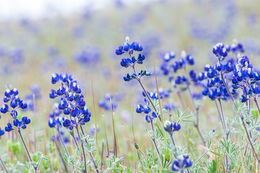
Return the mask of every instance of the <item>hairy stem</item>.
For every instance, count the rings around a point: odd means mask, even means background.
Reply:
[[[246,133],[247,138],[248,138],[249,143],[256,158],[259,163],[260,163],[260,158],[258,156],[252,141],[251,139],[247,128],[243,117],[241,117],[242,124]]]
[[[79,150],[78,142],[77,141],[73,132],[70,133],[72,137],[77,148]]]
[[[188,83],[187,82],[187,87],[189,95],[190,95],[192,104],[195,112],[196,119],[194,123],[194,127],[195,127],[197,131],[204,146],[206,146],[206,143],[204,138],[200,130],[199,123],[199,109],[196,105],[194,100],[192,96],[192,93],[190,88],[190,84]],[[184,70],[186,77],[188,77],[186,68],[185,66]]]
[[[173,132],[169,133],[172,143],[173,144],[175,153],[174,154],[175,158],[177,158],[177,150],[175,142],[173,135]]]
[[[227,127],[227,125],[225,119],[223,108],[222,103],[220,99],[218,99],[220,107],[222,120],[223,122],[223,127],[226,135],[226,139],[228,142],[229,133]],[[226,168],[226,172],[228,172],[229,166],[229,162],[228,157],[229,156],[225,155]]]
[[[8,171],[5,165],[5,164],[1,158],[0,156],[0,161],[2,165],[2,166],[6,173],[8,173]]]
[[[215,99],[215,103],[219,117],[220,120],[224,131],[225,131],[224,126],[223,120],[221,115],[219,107],[217,101]]]
[[[159,119],[161,122],[161,118],[157,111],[157,110],[151,99],[143,85],[140,79],[137,79],[137,80],[142,88],[145,94],[153,108]]]
[[[249,143],[256,158],[259,163],[260,163],[260,159],[257,154],[254,146],[250,136],[248,130],[244,121],[243,114],[242,116],[240,112],[239,111],[241,121],[244,129],[246,133],[246,135],[248,139]],[[234,99],[224,79],[224,77],[222,73],[221,74],[221,79],[222,79],[224,84],[225,84],[226,89],[230,96],[232,101],[233,105],[235,105]]]
[[[156,141],[154,137],[152,137],[152,140],[154,144],[156,150],[159,158],[161,161],[161,155],[157,145]],[[153,135],[155,133],[154,124],[153,126],[153,122],[151,119],[151,126],[153,131]]]
[[[78,137],[80,140],[83,157],[84,163],[84,168],[83,172],[86,173],[87,171],[86,158],[84,146],[82,141],[81,138],[78,128],[78,125],[76,125],[76,129]]]
[[[59,127],[57,129],[59,140],[63,147],[67,155],[69,156],[68,150],[67,149],[65,145],[61,135],[60,136],[60,132]]]
[[[225,119],[223,108],[223,106],[221,100],[220,99],[218,100],[220,105],[221,115],[223,123],[223,127],[226,134],[226,138],[228,139],[229,135],[228,128],[227,130],[227,125]]]
[[[65,172],[69,173],[66,162],[65,161],[63,157],[60,149],[58,144],[57,143],[56,139],[55,138],[54,136],[53,140],[55,144],[55,145],[60,157],[65,169]]]
[[[23,136],[22,136],[20,128],[19,127],[18,132],[19,136],[26,151],[27,157],[28,155],[28,158],[31,163],[33,167],[35,172],[37,172],[37,167],[33,165],[33,162],[28,149],[25,143]]]
[[[92,161],[92,163],[93,163],[97,173],[99,173],[99,171],[97,165],[91,152],[88,152],[90,157]],[[83,128],[80,124],[81,133],[82,131],[83,136],[85,136],[85,133]],[[85,141],[88,145],[88,142],[86,138],[85,137]]]
[[[204,146],[206,146],[206,143],[204,138],[200,130],[199,123],[199,108],[195,107],[195,111],[196,121],[194,123],[194,127],[195,127],[197,131]],[[189,92],[191,96],[192,100],[193,100],[190,90],[189,91]],[[194,101],[193,102],[194,104]]]
[[[257,107],[259,115],[260,115],[260,108],[256,97],[254,97],[254,101]]]

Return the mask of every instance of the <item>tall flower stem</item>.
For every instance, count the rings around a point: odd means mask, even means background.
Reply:
[[[247,137],[252,150],[258,162],[260,163],[260,159],[257,154],[254,146],[250,136],[247,128],[245,122],[243,115],[242,116],[240,112],[239,111],[241,121],[244,129],[246,133],[246,135]],[[228,92],[234,106],[235,106],[234,98],[233,97],[225,81],[222,73],[221,72],[221,77],[223,81],[223,82],[225,85],[226,89]]]
[[[93,163],[97,173],[99,173],[99,171],[97,165],[91,152],[88,152],[90,157],[92,161],[92,163]],[[82,126],[80,126],[81,131],[83,135],[84,137],[85,135],[85,134],[84,130]],[[85,142],[88,144],[87,138],[86,140],[85,138]]]
[[[196,107],[194,99],[193,100],[191,90],[189,84],[187,85],[189,94],[191,98],[192,102],[195,112],[196,119],[194,123],[194,127],[195,127],[197,131],[204,146],[206,146],[206,143],[204,138],[200,130],[199,123],[199,109],[200,108]]]
[[[227,142],[228,141],[229,133],[227,127],[227,125],[225,119],[223,108],[222,103],[220,99],[218,99],[219,105],[220,105],[221,115],[220,113],[221,116],[223,127],[226,137]],[[225,156],[226,168],[226,172],[228,172],[229,166],[228,156],[226,154]]]
[[[137,149],[137,155],[138,159],[141,164],[143,172],[145,171],[144,164],[143,166],[143,161],[141,160],[140,153],[139,149]]]
[[[77,148],[78,150],[79,148],[79,146],[77,141],[73,132],[70,133],[72,137]]]
[[[254,97],[254,101],[257,107],[259,115],[260,115],[260,108],[256,97]]]
[[[58,144],[57,143],[56,139],[55,138],[54,136],[53,140],[55,144],[57,150],[63,164],[65,169],[65,172],[69,173],[66,162],[65,161],[63,157],[60,149]]]
[[[145,94],[153,108],[159,119],[161,122],[161,118],[157,111],[157,110],[151,99],[146,90],[144,87],[144,86],[141,81],[142,80],[138,79],[137,80],[142,88]]]
[[[161,161],[161,154],[158,148],[156,141],[154,137],[152,137],[152,140],[154,144],[156,150],[159,158]],[[155,133],[155,131],[152,119],[151,121],[151,125],[153,132],[154,135]]]
[[[0,156],[0,161],[5,172],[8,173],[8,171],[5,165],[5,164],[1,158]]]
[[[142,83],[140,78],[138,76],[136,79],[142,88],[145,94],[153,108],[160,121],[162,121],[161,118],[161,117],[157,111],[157,110],[151,99],[146,90],[143,84]],[[132,67],[135,74],[137,74],[135,67],[134,65],[133,67]]]
[[[76,125],[76,129],[78,137],[80,140],[82,151],[84,163],[84,168],[83,172],[86,173],[87,171],[86,158],[84,146],[82,141],[80,135],[78,127],[78,125]]]
[[[97,116],[95,106],[95,102],[94,83],[92,78],[91,80],[91,89],[92,97],[93,111],[94,117],[95,131],[96,146],[96,152],[97,156],[99,152],[98,137],[98,135],[97,128],[98,130],[97,125]]]
[[[226,134],[226,138],[228,139],[229,135],[229,133],[225,119],[223,108],[223,107],[222,103],[220,99],[218,99],[220,107],[223,124],[223,127]]]
[[[252,141],[251,139],[247,128],[243,117],[241,117],[242,124],[245,130],[247,138],[248,138],[249,143],[256,158],[259,163],[260,161],[260,160],[259,156],[258,156]]]
[[[69,156],[68,150],[67,149],[61,136],[60,133],[59,126],[57,129],[59,140],[63,147],[67,155]]]
[[[28,158],[32,165],[34,169],[35,173],[37,172],[37,167],[33,165],[33,162],[28,149],[25,143],[23,136],[22,136],[20,128],[18,128],[18,133],[24,147],[26,151],[26,153],[28,157]]]
[[[177,150],[175,142],[173,135],[173,132],[172,132],[170,133],[169,133],[172,143],[174,147],[175,152],[174,155],[176,159],[177,157],[176,153],[177,155]]]
[[[200,130],[199,123],[199,107],[197,107],[194,100],[192,96],[192,93],[190,87],[190,83],[187,83],[187,86],[188,92],[190,96],[193,108],[194,108],[196,119],[194,123],[194,127],[195,127],[197,131],[204,146],[206,146],[206,143],[204,138]],[[187,78],[188,77],[186,67],[184,67],[184,71]]]
[[[215,99],[215,103],[219,117],[220,120],[224,131],[225,131],[224,126],[224,125],[221,113],[220,114],[220,109],[216,100]]]

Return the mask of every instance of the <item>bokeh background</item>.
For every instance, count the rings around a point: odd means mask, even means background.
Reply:
[[[166,89],[170,87],[166,79],[161,78],[159,68],[163,53],[173,51],[179,56],[182,49],[194,56],[196,63],[195,70],[202,70],[206,63],[214,64],[215,58],[211,52],[213,45],[219,42],[231,44],[235,39],[243,44],[248,55],[257,67],[259,67],[260,45],[260,3],[256,0],[245,1],[241,0],[193,0],[127,1],[113,0],[85,1],[77,0],[35,1],[1,0],[0,8],[0,93],[4,93],[7,87],[18,87],[22,97],[27,97],[30,102],[30,94],[34,93],[33,109],[26,113],[32,120],[32,124],[26,132],[29,137],[32,151],[46,151],[46,144],[52,133],[48,126],[49,114],[55,101],[49,99],[50,89],[58,87],[52,85],[50,81],[52,73],[59,73],[64,72],[74,75],[79,82],[87,99],[87,104],[92,113],[95,105],[98,122],[100,146],[105,140],[104,136],[108,135],[108,140],[112,146],[111,112],[100,109],[98,103],[107,93],[118,94],[118,108],[115,113],[116,126],[119,144],[119,151],[121,155],[127,155],[126,162],[131,162],[134,156],[132,152],[134,148],[133,144],[134,138],[143,146],[151,145],[147,136],[141,134],[145,132],[144,117],[136,114],[134,109],[141,98],[141,91],[134,81],[127,83],[121,79],[126,74],[126,70],[120,67],[120,59],[114,53],[117,46],[123,44],[126,36],[130,36],[130,41],[139,41],[143,46],[147,60],[144,66],[148,71],[158,70],[159,87]],[[216,128],[217,117],[210,115],[217,110],[211,108],[207,105],[202,105],[203,114],[201,127],[204,131]],[[153,78],[144,82],[150,90],[155,90],[155,83]],[[178,107],[179,103],[173,93],[170,101]],[[93,134],[94,119],[86,128]],[[4,127],[8,119],[2,116],[0,126]],[[193,128],[186,128],[185,133],[195,133]],[[0,147],[1,152],[5,152],[9,149]],[[7,141],[1,140],[1,146]],[[181,134],[179,138],[185,138]],[[11,136],[5,136],[8,140]]]

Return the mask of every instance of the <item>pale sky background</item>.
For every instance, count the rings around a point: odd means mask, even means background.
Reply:
[[[85,7],[90,5],[91,6],[95,9],[101,9],[106,7],[110,5],[114,5],[115,0],[0,0],[0,20],[10,20],[22,18],[27,17],[25,18],[36,19],[48,16],[48,17],[58,15],[68,16],[68,15],[82,11]],[[124,3],[136,3],[136,1],[140,1],[137,3],[150,1],[148,0],[124,0]]]

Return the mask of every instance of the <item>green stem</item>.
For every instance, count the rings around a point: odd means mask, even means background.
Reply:
[[[151,99],[143,85],[140,79],[137,78],[137,80],[142,88],[145,94],[153,108],[159,119],[161,122],[161,118],[157,111],[157,110]]]
[[[8,173],[8,171],[2,159],[1,158],[0,156],[0,161],[2,165],[2,166],[6,173]]]
[[[158,155],[158,157],[161,161],[161,155],[157,145],[156,141],[154,137],[152,137],[152,140],[153,142]],[[155,131],[152,119],[151,121],[151,125],[153,132],[153,136],[155,133]]]
[[[23,136],[22,136],[20,128],[18,128],[18,133],[24,147],[26,151],[26,153],[28,157],[28,158],[32,165],[34,169],[35,173],[37,172],[37,167],[33,165],[33,162],[28,149],[25,143]]]
[[[247,138],[248,138],[249,143],[256,158],[259,163],[260,163],[260,158],[259,158],[255,149],[252,141],[249,134],[248,130],[244,121],[244,119],[245,118],[241,117],[242,124],[245,130]]]
[[[55,138],[54,136],[53,140],[55,144],[57,150],[63,164],[65,169],[65,172],[69,173],[66,163],[63,157],[60,149],[58,144],[57,143],[56,139]]]
[[[90,157],[92,161],[92,163],[93,163],[97,173],[99,173],[99,171],[97,165],[91,152],[88,152]],[[81,133],[82,131],[83,136],[85,136],[85,133],[83,128],[80,124]],[[86,140],[85,138],[85,142],[88,144],[87,138]]]
[[[241,112],[239,112],[241,121],[244,129],[246,133],[246,135],[248,139],[249,143],[256,158],[259,163],[260,163],[260,159],[257,154],[252,141],[247,128],[244,120],[243,115],[241,115]],[[230,92],[228,87],[224,79],[224,77],[222,73],[221,74],[221,79],[222,79],[227,91],[228,91],[229,94],[231,98],[233,105],[235,105],[234,98],[233,98],[231,93]]]
[[[177,150],[175,142],[173,135],[173,132],[169,133],[169,134],[174,147],[175,152],[174,155],[176,159],[177,157]]]
[[[260,115],[260,108],[256,97],[254,97],[254,101],[256,105],[258,110],[258,114]]]
[[[76,125],[76,129],[78,137],[80,140],[82,151],[84,163],[84,168],[83,172],[86,173],[87,171],[86,158],[84,146],[82,141],[80,135],[78,128],[78,125]]]
[[[199,123],[199,107],[197,107],[194,100],[192,96],[192,93],[190,88],[190,84],[188,82],[187,85],[188,92],[190,96],[192,103],[195,113],[196,119],[194,123],[194,127],[195,127],[197,131],[204,146],[206,146],[206,143],[204,138],[200,130]],[[188,77],[186,69],[186,68],[185,66],[184,70],[186,77]]]

